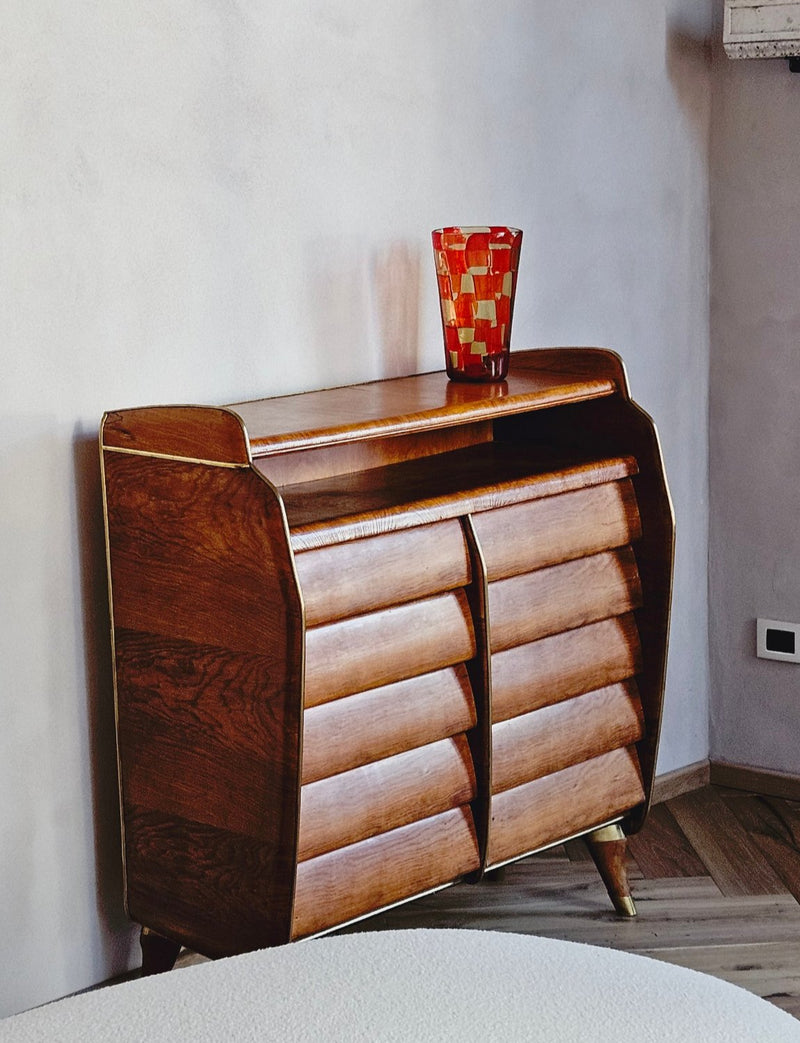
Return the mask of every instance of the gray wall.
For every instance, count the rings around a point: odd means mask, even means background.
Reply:
[[[691,763],[708,755],[706,603],[707,514],[708,222],[709,0],[609,0],[601,6],[568,0],[449,0],[388,4],[363,0],[87,2],[12,0],[4,5],[0,62],[0,411],[2,684],[0,698],[0,1015],[38,1004],[121,972],[136,959],[133,935],[121,912],[113,729],[95,433],[104,409],[170,401],[223,402],[443,366],[429,230],[445,223],[510,223],[525,230],[513,345],[598,344],[618,349],[628,363],[634,394],[660,427],[679,524],[674,616],[661,771]]]
[[[710,447],[710,643],[712,660],[711,753],[716,760],[800,774],[800,666],[755,658],[755,620],[758,616],[800,623],[800,266],[797,253],[800,240],[800,76],[789,73],[786,61],[728,61],[718,48],[715,57],[712,152],[712,245]]]

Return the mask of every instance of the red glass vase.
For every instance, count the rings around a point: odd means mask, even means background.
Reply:
[[[438,229],[432,233],[442,317],[447,375],[451,380],[483,382],[503,381],[507,375],[510,349],[510,335],[522,234],[520,230],[507,227],[464,226]]]

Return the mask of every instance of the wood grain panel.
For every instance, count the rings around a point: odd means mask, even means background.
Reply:
[[[297,741],[287,742],[287,724],[281,712],[282,693],[270,691],[275,663],[273,657],[249,655],[118,629],[115,636],[118,693],[119,749],[123,791],[126,802],[249,836],[268,837],[274,825],[274,808],[283,802],[294,803],[293,777],[297,767]]]
[[[126,808],[125,848],[127,875],[127,908],[131,919],[210,957],[222,957],[289,941],[294,861],[286,859],[282,847],[251,837],[129,804]],[[292,809],[274,808],[277,818],[293,819]]]
[[[583,832],[632,808],[645,798],[636,752],[631,747],[611,752],[493,796],[487,865],[500,863],[579,832]]]
[[[462,590],[309,629],[306,646],[305,705],[310,707],[351,694],[435,670],[471,659],[475,654],[475,635],[467,601]]]
[[[630,681],[597,690],[494,725],[492,731],[492,790],[495,794],[638,741],[642,734],[642,710],[635,683]]]
[[[641,604],[641,590],[635,558],[630,547],[578,559],[489,584],[489,611],[492,651],[496,652],[603,619],[624,614]]]
[[[159,633],[201,644],[260,654],[275,646],[277,657],[287,654],[277,639],[285,626],[287,595],[299,626],[300,610],[280,505],[269,485],[248,469],[226,469],[111,452],[104,453],[108,532],[115,626],[141,632]]]
[[[629,477],[636,472],[636,460],[626,455],[602,458],[588,452],[563,452],[549,444],[519,448],[491,442],[423,459],[408,461],[329,479],[281,487],[295,551],[299,551],[496,508]]]
[[[638,538],[642,531],[631,481],[626,479],[473,515],[473,523],[481,545],[489,580],[493,581],[628,544]]]
[[[129,451],[155,453],[206,461],[247,463],[249,459],[249,444],[239,416],[224,408],[201,406],[154,406],[106,412],[101,429],[102,445]]]
[[[299,452],[287,452],[258,457],[252,465],[274,484],[280,486],[309,482],[434,455],[492,440],[492,422],[485,420],[451,427],[441,428],[433,432],[423,430],[412,434],[381,437],[329,446],[322,445]]]
[[[291,937],[298,938],[317,933],[448,883],[478,869],[480,857],[471,813],[469,807],[460,807],[298,864]]]
[[[588,368],[558,371],[551,354],[549,370],[541,368],[542,360],[536,358],[537,352],[514,352],[507,380],[499,384],[474,384],[449,382],[442,371],[302,394],[235,404],[231,406],[246,424],[254,457],[290,449],[304,449],[391,435],[405,435],[421,429],[429,431],[573,401],[580,401],[613,394],[618,388],[619,376],[608,368],[598,376]],[[611,353],[595,352],[594,365],[604,368],[601,353],[610,357]],[[564,362],[575,350],[563,349]]]
[[[463,530],[458,520],[452,520],[297,554],[295,561],[304,601],[307,626],[312,626],[421,598],[467,585],[470,581],[470,563]]]
[[[461,664],[309,708],[304,715],[302,782],[308,783],[471,729],[477,722],[476,708],[466,668]]]
[[[467,803],[475,797],[476,778],[466,737],[460,735],[423,746],[304,786],[301,795],[298,860],[302,861]]]
[[[636,674],[640,668],[640,647],[635,621],[631,614],[595,623],[497,653],[492,656],[492,684],[493,720],[497,722],[570,697],[623,680]]]
[[[516,445],[553,444],[598,455],[626,452],[636,457],[639,470],[633,481],[642,524],[642,535],[636,546],[643,597],[637,620],[642,650],[642,665],[637,679],[645,717],[645,737],[638,746],[646,788],[650,792],[654,775],[661,719],[669,626],[674,540],[674,520],[658,437],[652,419],[630,399],[619,360],[620,394],[605,399],[566,405],[561,409],[497,419],[494,436]],[[626,833],[635,832],[641,825],[646,808],[645,803],[626,823]],[[593,367],[599,360],[592,353],[584,353],[583,363]],[[551,365],[571,366],[569,358],[557,363],[559,352],[552,352]]]
[[[264,887],[261,863],[246,853],[256,851],[276,868],[269,879],[276,916],[283,909],[283,938],[288,932],[297,829],[303,623],[283,514],[273,489],[249,469],[229,469],[106,451],[104,461],[114,634],[117,708],[128,893],[151,898],[133,914],[158,931],[163,926],[164,907],[182,895],[199,894],[198,873],[230,873],[240,897]],[[232,912],[232,896],[223,903],[232,924],[248,916],[246,907]],[[212,884],[202,883],[203,903],[214,905]],[[186,876],[161,882],[158,875],[168,872]],[[187,910],[182,932],[194,930]],[[230,948],[227,925],[218,934]],[[241,847],[243,863],[234,865]],[[213,947],[211,934],[203,944]]]

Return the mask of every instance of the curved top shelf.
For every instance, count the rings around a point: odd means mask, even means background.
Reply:
[[[512,353],[508,379],[495,385],[450,382],[443,371],[238,403],[223,407],[180,405],[143,407],[107,412],[101,428],[101,445],[106,449],[246,467],[251,460],[326,446],[333,446],[454,427],[544,408],[617,394],[629,396],[622,362],[614,352],[593,348],[546,348]]]
[[[625,379],[619,358],[611,352],[595,349],[546,349],[512,353],[508,380],[495,384],[456,383],[447,379],[443,371],[233,404],[228,407],[242,419],[247,431],[253,458],[329,445],[450,426],[626,392]]]

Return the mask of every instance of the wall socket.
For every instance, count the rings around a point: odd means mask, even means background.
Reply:
[[[757,656],[761,658],[800,663],[800,624],[757,618]]]

